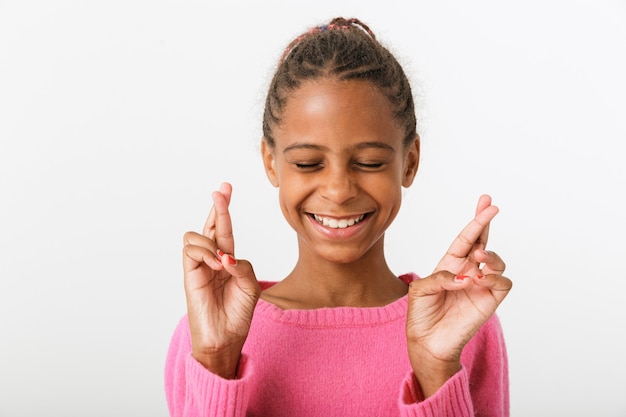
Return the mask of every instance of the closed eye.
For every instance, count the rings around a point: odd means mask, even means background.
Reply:
[[[375,169],[379,168],[383,166],[383,163],[364,163],[359,162],[355,163],[355,165],[361,168],[370,169]]]
[[[296,163],[294,164],[298,169],[303,170],[310,170],[318,168],[320,168],[322,164],[320,163]]]

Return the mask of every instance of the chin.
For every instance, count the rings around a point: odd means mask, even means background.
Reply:
[[[333,248],[329,248],[327,251],[317,252],[317,256],[327,262],[337,264],[351,264],[359,261],[363,259],[368,251],[358,250],[350,250],[346,248],[341,249]]]

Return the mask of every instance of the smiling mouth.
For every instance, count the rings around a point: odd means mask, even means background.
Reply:
[[[328,227],[334,229],[341,229],[353,226],[358,223],[362,221],[366,216],[366,214],[361,214],[361,215],[349,218],[342,218],[340,219],[321,216],[316,214],[312,214],[313,219],[323,226]]]

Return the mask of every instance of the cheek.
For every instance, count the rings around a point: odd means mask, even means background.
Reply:
[[[401,193],[401,191],[403,180],[403,172],[402,167],[397,164],[393,164],[395,165],[379,175],[372,176],[368,176],[362,183],[374,193],[378,195],[384,193],[388,194],[390,198],[397,193]]]
[[[291,179],[282,180],[279,190],[279,200],[281,209],[286,217],[289,217],[291,213],[297,212],[302,203],[302,186],[300,186]]]
[[[394,170],[394,172],[383,177],[379,177],[374,181],[367,182],[368,189],[370,194],[375,196],[376,200],[382,205],[387,207],[392,217],[398,212],[402,199],[402,179],[400,174]]]
[[[295,199],[300,195],[305,194],[307,189],[312,188],[314,181],[312,176],[303,175],[302,173],[295,172],[294,167],[286,164],[281,164],[278,171],[279,173],[278,177],[280,182],[280,187],[285,193],[287,199]]]
[[[284,191],[286,190],[281,186],[279,189],[279,205],[284,218],[293,228],[293,222],[292,220],[294,216],[293,211],[293,207],[290,203],[289,198],[289,193]]]

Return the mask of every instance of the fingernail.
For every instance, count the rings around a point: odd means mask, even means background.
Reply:
[[[228,263],[233,266],[237,264],[236,258],[235,260],[232,256],[228,255],[227,260],[228,258]]]
[[[484,275],[477,275],[478,280],[479,279],[483,279],[484,277]]]
[[[217,249],[216,252],[219,257],[222,257],[224,254],[224,252],[219,249]]]
[[[457,282],[462,282],[466,281],[469,277],[469,276],[462,275],[458,275],[453,279]]]

